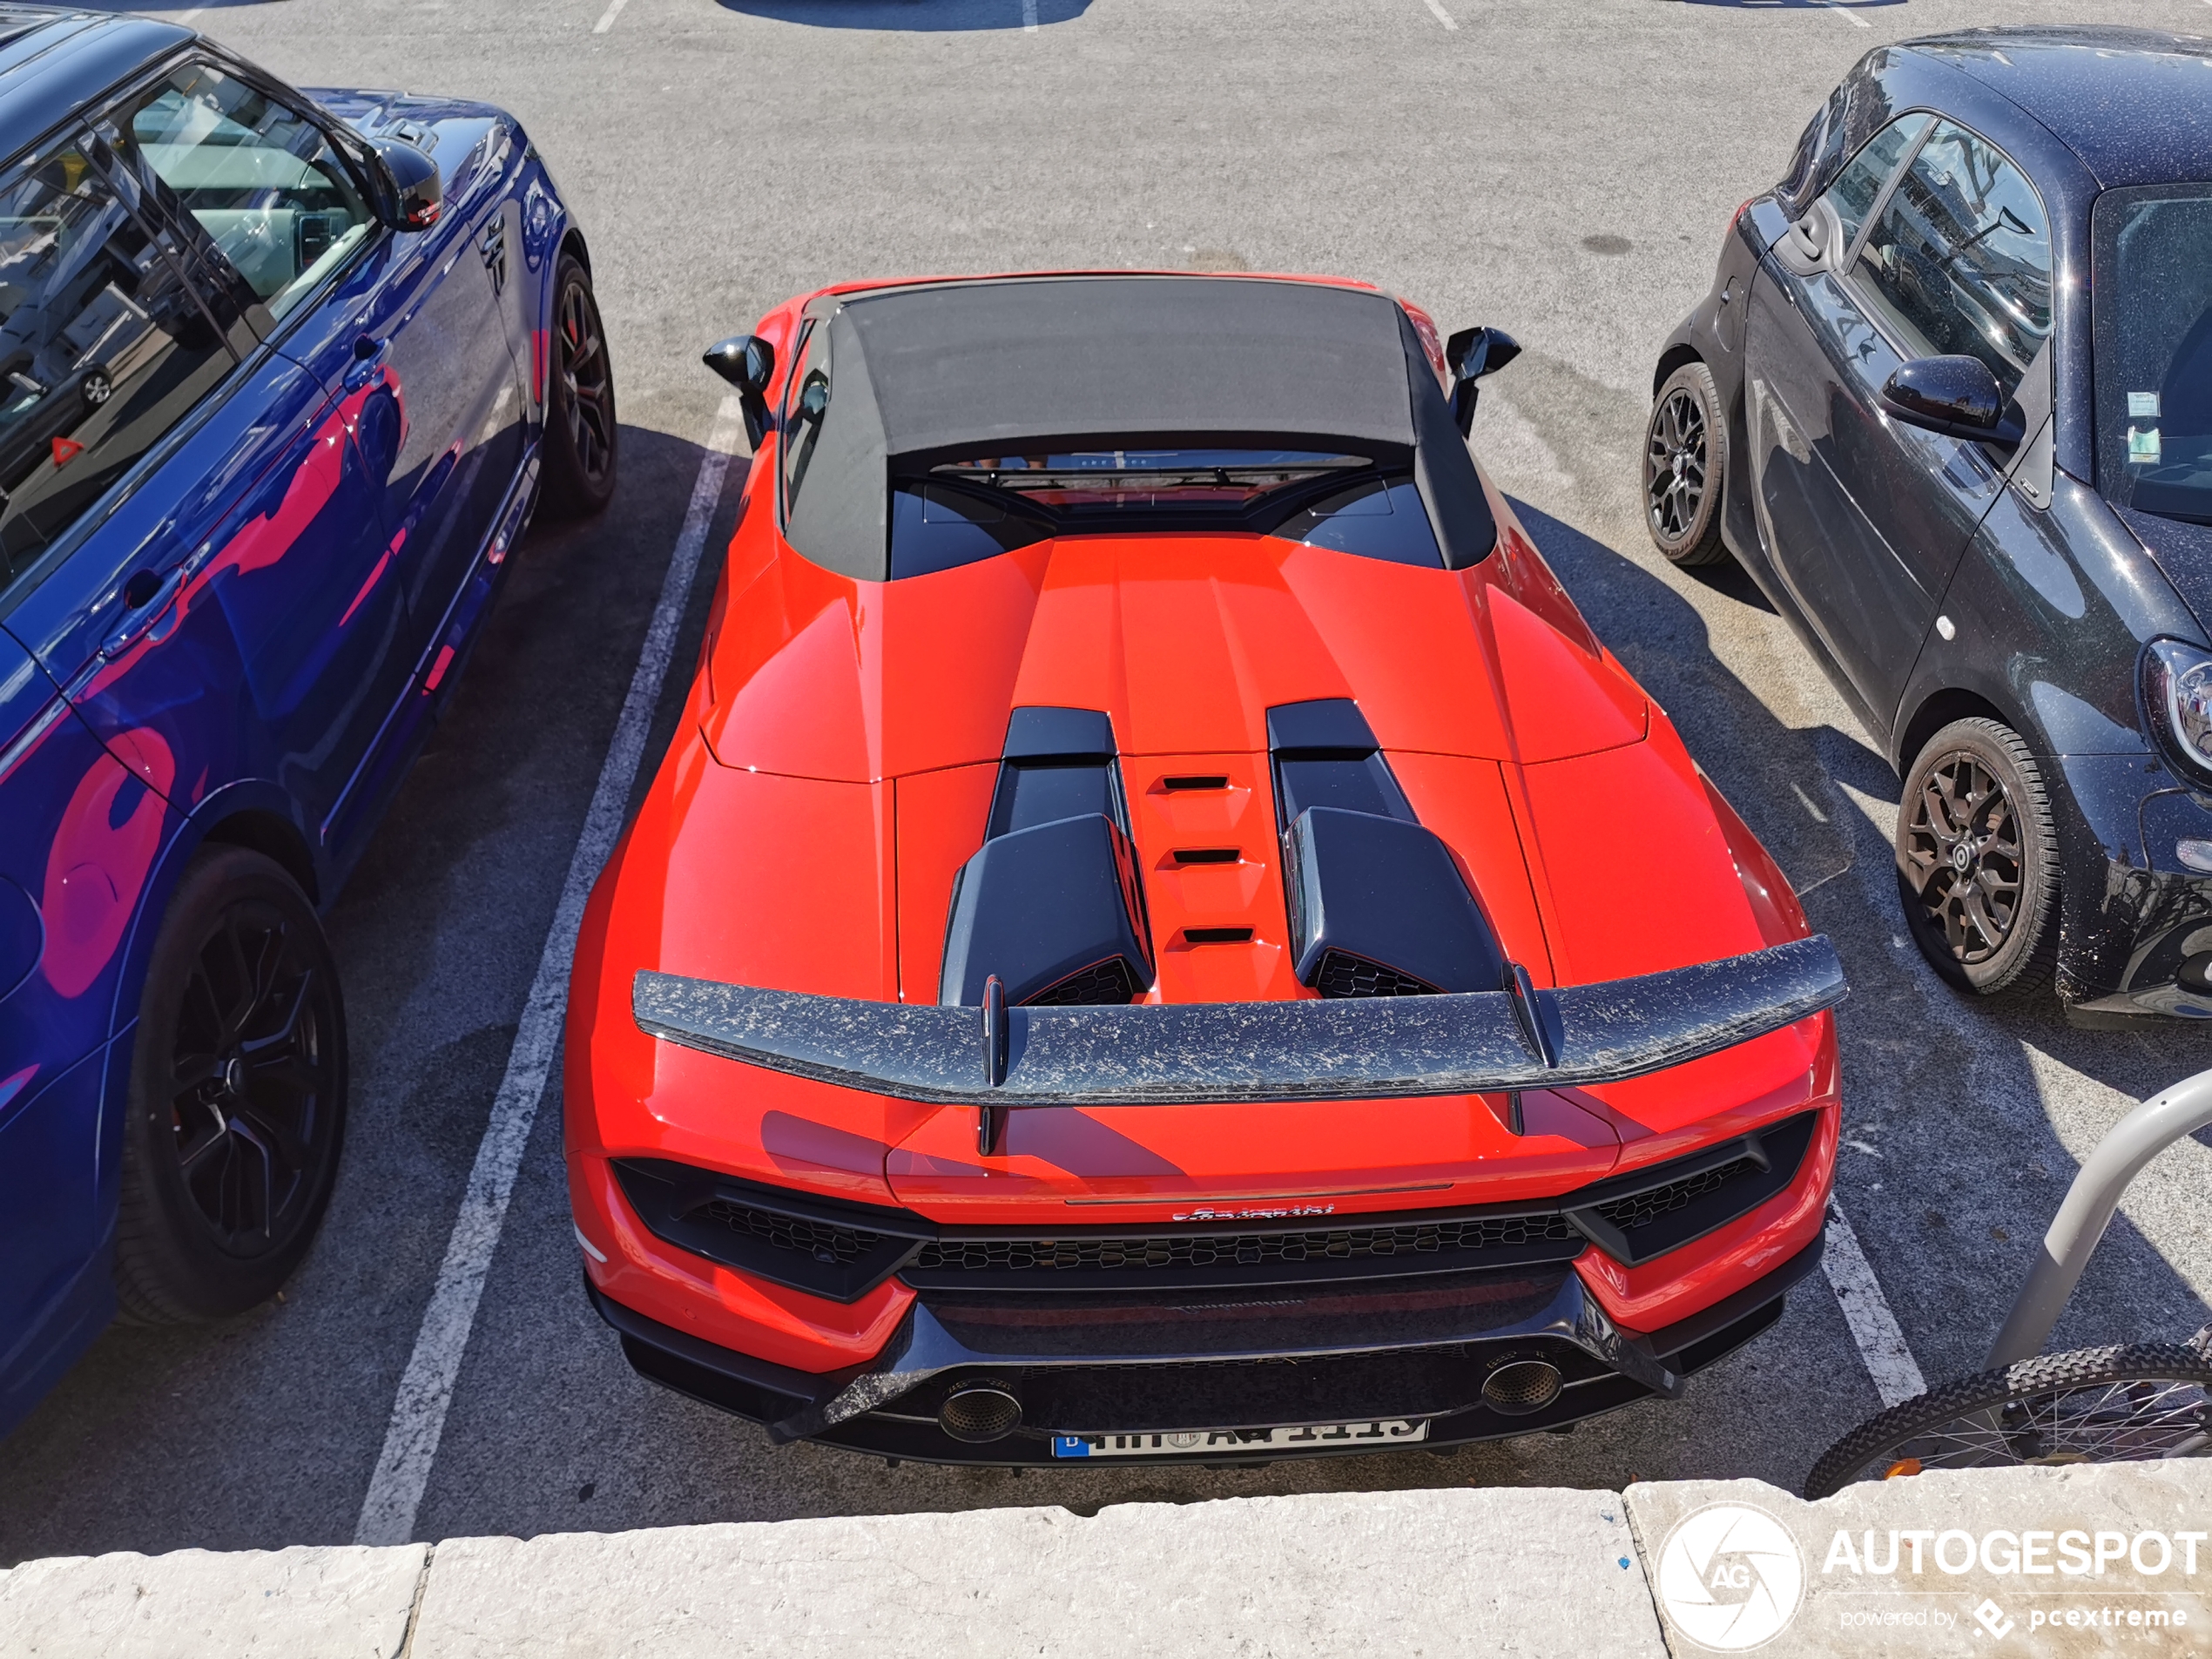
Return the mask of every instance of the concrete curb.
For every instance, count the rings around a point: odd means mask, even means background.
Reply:
[[[853,1656],[1518,1656],[1641,1659],[1762,1647],[1777,1655],[2212,1653],[2212,1462],[1920,1475],[1809,1504],[1757,1481],[1637,1483],[1623,1493],[1534,1488],[1450,1489],[1111,1506],[1089,1520],[1054,1507],[447,1541],[441,1545],[82,1557],[28,1562],[0,1576],[0,1654],[30,1659],[193,1659],[246,1655],[320,1659],[590,1659],[644,1652],[660,1659],[853,1659]]]

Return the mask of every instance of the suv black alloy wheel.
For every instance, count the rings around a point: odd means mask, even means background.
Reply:
[[[146,981],[130,1091],[117,1261],[118,1291],[126,1312],[149,1322],[219,1317],[251,1307],[275,1291],[305,1254],[331,1193],[342,1140],[347,1089],[343,1015],[333,960],[311,905],[279,866],[247,849],[214,846],[195,856],[166,914]]]
[[[563,253],[556,273],[554,306],[554,359],[548,392],[545,485],[549,502],[560,515],[575,517],[595,516],[610,502],[616,484],[618,437],[614,387],[604,328],[587,270],[572,254]]]

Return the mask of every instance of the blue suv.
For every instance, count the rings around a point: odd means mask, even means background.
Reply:
[[[347,1045],[339,980],[319,921],[440,710],[539,496],[572,516],[603,509],[615,489],[617,432],[611,379],[583,243],[537,154],[511,117],[487,106],[384,93],[294,91],[188,30],[145,19],[0,8],[0,1433],[15,1423],[117,1310],[153,1321],[223,1317],[271,1295],[305,1254],[331,1192],[346,1120]]]

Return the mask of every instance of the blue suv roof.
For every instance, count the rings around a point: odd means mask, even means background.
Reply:
[[[2105,187],[2212,179],[2212,38],[2152,30],[2080,25],[1978,30],[1912,40],[1905,48],[1949,63],[2013,103],[2068,145]]]
[[[194,34],[192,30],[152,19],[0,4],[0,158],[14,154],[67,118],[72,111]]]

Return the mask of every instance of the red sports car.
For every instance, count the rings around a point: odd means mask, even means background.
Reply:
[[[1818,1257],[1838,1131],[1837,961],[1759,844],[1694,764],[1667,718],[1595,637],[1467,448],[1477,381],[1518,349],[1494,329],[1440,340],[1421,311],[1358,283],[1273,278],[1080,273],[846,286],[792,300],[707,356],[744,395],[757,452],[678,734],[590,905],[574,973],[567,1055],[566,1157],[590,1293],[642,1374],[770,1428],[898,1459],[1018,1465],[1100,1457],[1237,1462],[1519,1434],[1660,1393],[1764,1328]]]

